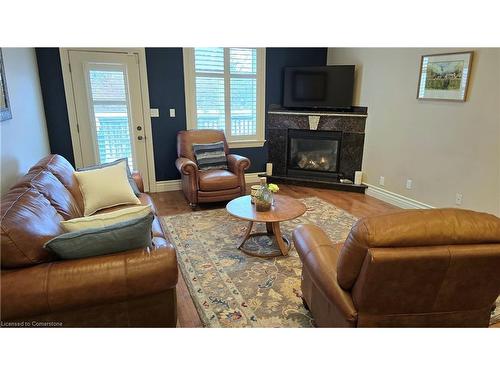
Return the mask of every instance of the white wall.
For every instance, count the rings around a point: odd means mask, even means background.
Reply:
[[[463,203],[461,207],[493,213],[500,216],[500,49],[474,49],[474,53],[467,102],[421,101],[416,99],[417,85],[421,55],[451,51],[455,52],[461,50],[401,48],[330,48],[328,54],[328,64],[353,64],[357,65],[354,105],[368,106],[368,117],[363,161],[364,181],[369,184],[379,186],[379,176],[385,176],[385,189],[436,207],[454,207],[456,192],[463,194]],[[407,178],[413,179],[413,189],[408,191],[405,187]]]
[[[12,115],[12,119],[0,123],[1,153],[1,191],[2,196],[16,182],[17,178],[25,173],[35,163],[50,152],[37,66],[34,48],[2,48],[2,52]]]

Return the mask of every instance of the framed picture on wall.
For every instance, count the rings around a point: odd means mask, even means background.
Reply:
[[[465,52],[460,52],[444,54],[424,55],[421,60],[417,99],[437,100],[466,101],[467,91],[470,76],[473,51],[467,51]]]
[[[2,52],[0,47],[0,121],[11,119],[12,117],[10,106],[5,75]]]

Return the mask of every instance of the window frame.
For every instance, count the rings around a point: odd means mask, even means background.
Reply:
[[[266,53],[265,48],[256,48],[257,52],[256,91],[256,134],[251,136],[232,136],[227,133],[228,125],[226,120],[225,134],[226,139],[230,148],[262,147],[265,142],[265,85]],[[194,48],[183,48],[184,81],[185,87],[186,119],[188,130],[197,129],[196,89],[195,82],[196,80],[195,69]],[[230,77],[228,55],[229,57],[229,48],[224,46],[225,65],[224,76],[225,104],[226,108],[230,102],[228,84]]]

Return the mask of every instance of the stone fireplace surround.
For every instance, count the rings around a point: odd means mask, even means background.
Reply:
[[[351,111],[341,112],[323,110],[319,111],[305,110],[290,110],[275,106],[270,106],[266,124],[266,135],[268,147],[268,162],[273,163],[273,171],[272,176],[267,176],[269,182],[278,182],[309,186],[316,186],[342,190],[362,192],[366,189],[365,185],[342,184],[338,181],[329,180],[311,177],[303,179],[287,175],[288,129],[297,129],[331,131],[342,131],[342,136],[338,172],[346,178],[354,181],[354,171],[361,170],[367,113],[367,107],[353,107]]]

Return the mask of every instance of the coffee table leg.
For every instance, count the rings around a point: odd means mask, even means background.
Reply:
[[[273,230],[272,223],[268,222],[266,222],[266,229],[268,234],[272,234],[274,233]]]
[[[248,225],[243,238],[237,248],[241,248],[245,242],[249,237],[253,227],[254,222],[252,221],[250,221]]]
[[[280,228],[279,222],[273,222],[272,224],[272,228],[278,245],[282,254],[285,256],[288,254],[288,246],[283,239],[283,237]]]

